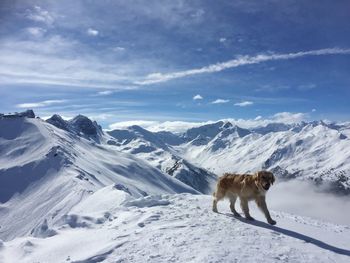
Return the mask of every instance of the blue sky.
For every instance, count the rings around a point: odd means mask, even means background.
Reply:
[[[106,1],[18,1],[2,0],[0,6],[0,93],[1,99],[0,112],[11,112],[31,108],[40,116],[45,117],[55,113],[70,117],[80,113],[93,118],[106,127],[116,122],[133,120],[202,122],[226,118],[254,120],[259,119],[273,119],[277,116],[294,119],[326,119],[338,121],[349,121],[350,70],[350,1],[344,1],[203,1]]]

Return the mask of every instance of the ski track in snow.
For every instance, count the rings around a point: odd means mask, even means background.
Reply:
[[[92,195],[89,202],[93,201],[100,205],[109,201],[109,210],[97,212],[80,210],[80,214],[75,214],[75,225],[69,219],[52,227],[57,233],[52,236],[44,238],[26,237],[17,238],[11,241],[0,243],[0,250],[2,262],[148,262],[313,262],[349,262],[350,256],[350,227],[332,224],[312,219],[279,212],[272,211],[272,215],[277,221],[277,226],[269,226],[263,218],[261,212],[253,208],[252,215],[258,220],[252,221],[233,217],[229,210],[229,206],[227,201],[219,203],[219,214],[211,211],[211,196],[184,194],[151,196],[135,199],[125,193],[110,187],[104,190],[107,197],[112,190],[118,201],[112,208],[109,199],[104,199],[104,195]]]

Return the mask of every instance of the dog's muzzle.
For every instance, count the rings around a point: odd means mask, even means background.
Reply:
[[[270,188],[270,184],[268,183],[263,186],[264,190],[266,190],[266,191]]]

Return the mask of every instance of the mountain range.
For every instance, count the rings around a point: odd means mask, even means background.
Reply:
[[[339,194],[350,194],[350,125],[317,121],[292,124],[272,123],[262,127],[241,128],[228,121],[218,121],[214,123],[192,128],[180,133],[173,133],[168,131],[152,132],[135,125],[123,129],[103,130],[98,123],[81,114],[68,121],[56,114],[46,120],[36,117],[33,111],[0,115],[0,262],[1,250],[6,251],[5,258],[13,257],[17,250],[35,251],[35,243],[39,244],[41,239],[54,240],[61,237],[69,238],[70,233],[66,228],[74,229],[78,228],[99,229],[99,225],[103,225],[103,231],[107,231],[109,223],[121,215],[127,217],[130,212],[127,207],[138,207],[129,219],[133,221],[140,221],[134,217],[139,213],[151,216],[136,223],[143,228],[171,206],[179,212],[173,216],[181,217],[180,207],[186,207],[188,216],[193,216],[190,203],[198,203],[197,207],[211,225],[215,221],[209,212],[210,204],[207,194],[211,194],[218,176],[227,171],[242,173],[264,169],[273,171],[278,181],[291,180],[304,180],[313,182],[324,189]],[[38,258],[49,260],[47,254],[41,256],[34,253],[35,257],[25,255],[18,260],[25,262],[37,261]],[[105,260],[116,248],[108,250],[107,246],[95,253]],[[297,221],[283,214],[278,215],[294,227]],[[166,221],[156,227],[167,228],[171,222]],[[39,245],[46,251],[50,251],[49,243]],[[153,207],[163,207],[154,215]],[[196,222],[210,228],[207,222]],[[74,256],[78,258],[86,258],[87,254]],[[174,219],[175,226],[181,222]],[[81,262],[101,262],[95,260]],[[66,256],[67,249],[62,252]],[[63,231],[64,235],[58,235]]]

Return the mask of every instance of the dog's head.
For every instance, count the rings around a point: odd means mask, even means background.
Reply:
[[[269,190],[270,186],[274,183],[275,179],[273,173],[266,171],[258,171],[256,175],[256,182],[258,187],[261,188],[266,191]]]

